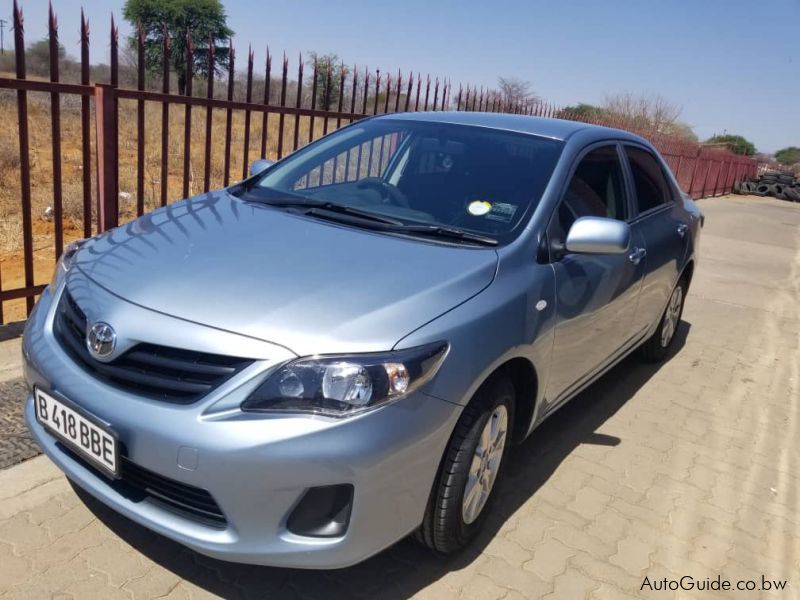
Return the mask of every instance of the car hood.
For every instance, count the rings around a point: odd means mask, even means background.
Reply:
[[[114,294],[135,304],[183,319],[281,344],[299,355],[389,350],[405,335],[480,292],[490,284],[496,271],[497,253],[492,249],[440,244],[378,233],[326,222],[238,199],[221,190],[175,203],[92,239],[75,255],[75,264],[87,277]]]

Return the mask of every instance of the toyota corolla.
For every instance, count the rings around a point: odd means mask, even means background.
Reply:
[[[363,560],[411,533],[439,553],[451,553],[470,543],[489,512],[509,450],[571,398],[630,353],[661,361],[673,344],[695,264],[702,214],[680,190],[666,163],[646,140],[625,132],[564,121],[481,113],[392,114],[355,122],[273,164],[258,160],[246,181],[170,205],[66,249],[24,330],[23,355],[30,392],[25,409],[28,426],[45,453],[79,486],[130,519],[205,554],[233,561],[307,568],[342,567]]]

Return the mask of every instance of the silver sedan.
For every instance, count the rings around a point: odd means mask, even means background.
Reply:
[[[451,553],[471,542],[487,516],[510,448],[571,398],[631,352],[659,361],[670,352],[696,262],[702,215],[678,187],[665,162],[647,141],[625,132],[564,121],[481,113],[393,114],[354,122],[274,164],[258,160],[250,178],[229,188],[186,199],[67,249],[26,327],[23,349],[30,394],[25,408],[28,426],[46,454],[79,486],[130,519],[205,554],[232,561],[306,568],[342,567],[363,560],[411,533],[439,553]]]

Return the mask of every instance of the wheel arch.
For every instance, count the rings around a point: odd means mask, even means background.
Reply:
[[[690,258],[686,265],[684,267],[680,277],[686,279],[686,292],[689,289],[693,276],[695,264],[694,258]]]
[[[521,442],[528,434],[535,411],[538,394],[539,379],[536,369],[531,361],[523,357],[514,357],[499,365],[486,379],[486,380],[498,374],[503,374],[511,380],[515,393],[515,408],[513,438],[514,442]]]

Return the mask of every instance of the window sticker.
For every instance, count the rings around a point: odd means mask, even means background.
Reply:
[[[493,207],[491,203],[487,201],[479,200],[475,200],[470,202],[467,208],[469,213],[474,216],[482,216],[486,215],[492,211]]]
[[[491,205],[491,209],[486,216],[487,219],[506,223],[511,222],[519,206],[506,203],[496,203]]]

